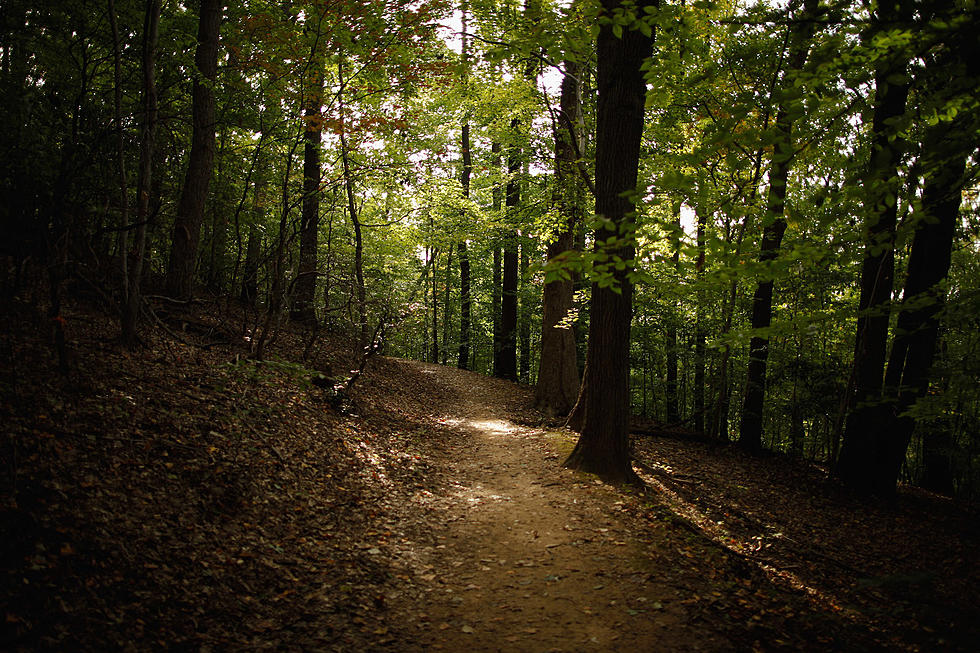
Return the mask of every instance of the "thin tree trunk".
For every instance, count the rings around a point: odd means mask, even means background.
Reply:
[[[224,178],[224,163],[227,143],[227,131],[223,128],[220,132],[216,174],[216,182],[220,193],[213,197],[211,203],[211,231],[208,273],[208,288],[216,294],[224,294],[225,278],[225,253],[227,242],[226,193],[220,191],[225,189]]]
[[[445,279],[443,295],[443,312],[442,339],[441,364],[447,365],[450,347],[449,344],[451,320],[451,284],[453,264],[453,247],[451,244],[448,249],[444,279]]]
[[[467,241],[465,235],[457,244],[460,274],[460,339],[457,356],[457,367],[464,370],[469,368],[471,329],[471,271]],[[462,122],[460,135],[462,156],[462,167],[460,179],[464,203],[468,202],[470,195],[470,180],[472,172],[472,162],[470,144],[469,112],[467,112]],[[468,81],[469,52],[468,29],[468,3],[464,0],[462,7],[462,45],[461,49],[463,68],[463,80],[464,88]],[[466,208],[462,211],[463,225],[467,223]]]
[[[518,371],[518,377],[522,383],[530,383],[531,335],[530,325],[532,308],[528,301],[529,294],[526,289],[529,282],[524,273],[530,266],[530,257],[528,251],[531,243],[527,237],[522,237],[520,243],[520,262],[519,266],[521,283],[520,302],[520,307],[518,323],[519,362]]]
[[[515,118],[511,122],[511,136],[515,141],[509,146],[508,157],[508,175],[505,197],[508,224],[503,245],[503,265],[501,295],[501,339],[498,362],[495,366],[495,375],[501,378],[513,380],[517,380],[518,274],[519,255],[518,246],[518,234],[515,226],[520,205],[520,187],[518,176],[521,169],[520,147],[516,142],[518,138],[519,120]]]
[[[786,228],[785,209],[786,189],[790,165],[794,154],[792,133],[797,112],[794,107],[798,100],[791,100],[789,96],[793,76],[804,67],[815,26],[813,19],[818,15],[818,0],[804,0],[802,15],[790,29],[788,36],[789,54],[783,92],[776,117],[773,155],[769,173],[769,188],[766,204],[766,214],[759,260],[766,267],[776,260]],[[763,269],[764,278],[758,283],[753,299],[751,324],[754,334],[750,342],[749,360],[738,445],[744,450],[753,453],[761,452],[769,340],[767,330],[771,324],[774,280],[772,269]]]
[[[272,264],[272,279],[266,313],[259,335],[253,340],[255,359],[263,360],[267,346],[274,340],[273,331],[277,333],[281,319],[285,289],[284,276],[285,270],[287,227],[289,223],[290,206],[289,183],[292,172],[296,150],[302,139],[302,134],[298,133],[287,154],[285,168],[281,185],[278,232]]]
[[[344,180],[347,197],[349,214],[354,230],[355,241],[354,264],[355,282],[356,286],[359,344],[359,350],[370,345],[370,335],[368,329],[366,301],[366,290],[363,272],[363,245],[361,227],[355,200],[353,186],[353,180],[350,167],[349,152],[346,136],[344,115],[344,104],[342,98],[344,91],[343,60],[338,63],[338,80],[341,98],[340,102],[341,124],[340,137]]]
[[[249,233],[246,248],[242,285],[240,299],[246,306],[254,307],[257,298],[259,258],[261,249],[261,232],[258,227],[263,218],[262,199],[264,188],[263,178],[260,174],[255,182],[253,192],[252,220],[249,229]]]
[[[694,428],[696,432],[703,433],[705,422],[705,366],[706,336],[704,322],[706,294],[703,287],[705,264],[705,244],[706,217],[702,211],[697,211],[696,216],[697,221],[696,236],[697,258],[695,264],[695,274],[697,287],[696,298],[697,303],[695,320],[694,347]]]
[[[666,419],[668,424],[673,424],[679,422],[678,401],[678,338],[677,325],[680,317],[676,313],[678,306],[674,299],[674,314],[669,316],[666,325],[666,387],[665,391],[666,411]],[[673,238],[673,245],[672,260],[674,271],[680,273],[680,263],[681,237],[683,230],[681,220],[681,201],[676,201],[673,205],[675,234]]]
[[[494,233],[491,238],[493,251],[492,293],[493,335],[493,349],[492,368],[494,376],[501,377],[498,367],[501,361],[500,352],[503,346],[502,319],[502,259],[499,241],[499,233]],[[494,216],[500,216],[502,204],[502,189],[500,184],[494,184],[492,191],[492,208]],[[494,141],[491,146],[493,168],[496,174],[500,172],[502,163],[500,143]]]
[[[108,9],[113,41],[113,126],[116,132],[116,148],[120,202],[120,229],[118,239],[118,250],[120,254],[122,286],[121,321],[125,313],[129,295],[128,253],[129,249],[128,239],[129,229],[129,202],[125,150],[125,138],[122,122],[122,85],[120,36],[114,0],[108,0]],[[123,339],[129,342],[135,340],[135,333],[124,334]]]
[[[438,282],[438,252],[434,250],[432,257],[432,276],[431,291],[432,301],[431,324],[431,349],[429,357],[429,362],[434,363],[439,363],[439,347],[438,316],[439,306],[437,290]]]
[[[150,192],[153,166],[154,140],[157,118],[157,95],[155,79],[155,65],[161,7],[161,0],[147,0],[144,25],[143,60],[143,103],[144,113],[140,152],[140,165],[137,183],[137,211],[132,260],[127,270],[126,294],[122,320],[122,340],[131,346],[137,342],[136,332],[142,300],[141,282],[145,251],[147,224],[150,218]],[[121,257],[129,257],[129,251],[121,251]]]

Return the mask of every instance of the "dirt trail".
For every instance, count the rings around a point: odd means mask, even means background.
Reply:
[[[409,362],[448,390],[449,401],[437,422],[460,429],[461,434],[440,463],[447,474],[449,491],[442,496],[418,496],[416,501],[428,507],[433,528],[431,543],[416,561],[426,570],[422,604],[417,606],[418,639],[425,648],[450,650],[501,651],[729,650],[732,644],[692,622],[686,601],[692,593],[684,583],[684,570],[665,575],[660,554],[649,546],[656,533],[636,531],[643,527],[621,512],[621,494],[591,478],[559,467],[569,447],[567,436],[518,424],[506,418],[528,400],[515,385],[434,365]]]

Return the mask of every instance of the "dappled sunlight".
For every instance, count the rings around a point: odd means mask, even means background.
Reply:
[[[777,567],[772,562],[759,556],[763,550],[776,546],[779,541],[787,539],[776,525],[764,524],[765,532],[758,532],[750,536],[740,536],[727,529],[724,521],[715,520],[702,508],[693,501],[688,500],[651,474],[637,470],[640,477],[649,487],[655,489],[665,506],[676,516],[702,535],[724,549],[738,556],[760,569],[771,582],[782,584],[805,594],[812,600],[827,608],[853,619],[857,617],[854,611],[844,609],[840,600],[810,583],[799,575],[786,568]],[[671,473],[670,465],[662,463],[654,463],[649,466],[661,472]]]
[[[468,426],[490,434],[499,435],[507,435],[517,433],[517,427],[512,423],[506,420],[494,419],[472,419],[464,421]]]

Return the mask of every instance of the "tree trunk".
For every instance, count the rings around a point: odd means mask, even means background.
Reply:
[[[368,330],[366,300],[366,290],[363,272],[363,245],[361,227],[354,195],[353,182],[351,171],[349,150],[346,138],[344,111],[344,105],[341,97],[340,105],[341,121],[340,139],[343,171],[349,214],[354,230],[355,243],[354,260],[355,286],[357,303],[359,350],[370,345],[370,338]],[[343,60],[338,65],[338,80],[341,96],[344,91]]]
[[[441,364],[448,365],[451,315],[451,286],[453,263],[453,247],[451,244],[448,248],[444,279],[443,304],[442,343],[441,360]]]
[[[883,445],[877,459],[886,464],[874,489],[884,493],[893,491],[915,427],[915,418],[906,412],[927,393],[938,337],[939,319],[945,304],[945,292],[941,283],[948,277],[953,240],[959,216],[966,161],[973,149],[962,144],[970,142],[968,132],[941,123],[926,134],[923,156],[926,178],[921,201],[921,214],[918,218],[908,263],[908,272],[885,379],[883,406],[889,409],[884,418],[875,425],[875,440]]]
[[[678,402],[678,340],[677,325],[680,317],[676,314],[677,302],[673,301],[675,312],[668,318],[666,326],[666,386],[665,391],[666,413],[666,420],[668,424],[674,424],[679,421]],[[673,205],[675,234],[673,238],[673,245],[672,260],[674,271],[680,273],[680,263],[681,237],[683,230],[681,222],[681,201],[676,201]]]
[[[694,341],[694,430],[701,435],[705,429],[705,395],[706,335],[704,322],[706,294],[703,287],[705,264],[706,245],[705,241],[706,219],[703,211],[697,210],[696,215],[697,224],[696,231],[697,258],[695,264],[695,274],[697,287],[696,298],[697,304],[696,308]]]
[[[220,24],[223,10],[223,0],[201,0],[197,46],[195,62],[200,78],[195,78],[193,85],[192,123],[193,127],[191,150],[183,188],[177,209],[166,280],[167,291],[172,297],[185,298],[190,296],[196,265],[205,204],[212,172],[215,148],[214,94],[212,88],[216,79]]]
[[[471,272],[467,242],[464,236],[457,244],[460,274],[460,341],[458,351],[457,367],[464,370],[469,368],[471,328]],[[468,121],[464,121],[461,132],[461,142],[463,161],[463,167],[461,175],[462,192],[464,200],[468,200],[470,195],[470,178],[472,170]],[[466,218],[464,210],[464,223]]]
[[[521,167],[520,148],[517,143],[519,122],[516,118],[511,121],[511,135],[515,142],[510,145],[508,155],[508,176],[505,195],[508,225],[503,244],[500,327],[501,339],[495,371],[497,377],[512,380],[517,380],[518,276],[519,253],[518,248],[518,234],[515,225],[517,212],[520,206],[520,187],[518,177]]]
[[[818,10],[818,0],[805,0],[802,15],[789,31],[788,38],[789,57],[776,119],[773,153],[769,174],[769,188],[766,203],[766,214],[759,259],[761,264],[773,263],[777,256],[786,227],[785,214],[785,198],[790,164],[794,155],[792,132],[797,112],[794,107],[800,101],[791,99],[792,85],[795,75],[805,64]],[[751,325],[754,333],[750,342],[749,358],[738,445],[744,451],[755,453],[761,451],[769,342],[769,336],[765,331],[772,323],[773,271],[766,268],[753,296]]]
[[[460,339],[457,356],[457,367],[464,370],[469,368],[471,329],[471,271],[466,237],[464,236],[457,244],[460,274]],[[470,138],[469,111],[462,121],[460,137],[462,156],[462,169],[460,175],[460,181],[464,203],[468,201],[470,196],[470,180],[472,172],[472,160],[470,146]],[[465,88],[468,82],[469,70],[468,3],[464,0],[461,9],[462,40],[461,51],[463,70],[463,83]],[[463,225],[467,223],[466,209],[462,211]]]
[[[158,114],[155,69],[161,7],[161,0],[148,0],[145,13],[143,51],[143,106],[144,110],[143,127],[140,148],[140,161],[136,197],[137,201],[136,230],[132,246],[133,250],[131,262],[124,269],[128,277],[125,281],[126,294],[122,314],[122,341],[131,346],[137,342],[137,328],[142,301],[141,283],[146,241],[147,225],[150,215],[150,194],[152,175],[155,131]],[[120,256],[128,259],[130,251],[121,251]]]
[[[579,389],[575,332],[574,326],[568,319],[573,303],[573,283],[571,275],[563,272],[559,278],[544,284],[539,370],[535,394],[537,407],[550,415],[567,415],[574,405]],[[575,231],[581,211],[582,194],[578,192],[576,144],[582,116],[579,81],[580,67],[575,61],[565,61],[565,74],[562,82],[559,110],[555,127],[555,190],[553,202],[557,207],[560,220],[556,234],[547,242],[546,251],[549,263],[555,263],[560,255],[573,249]]]
[[[261,250],[261,232],[258,227],[263,218],[262,197],[264,189],[263,177],[260,173],[255,180],[253,192],[252,220],[250,225],[246,248],[242,285],[240,299],[245,306],[254,307],[257,300],[259,259]]]
[[[242,303],[250,307],[254,307],[256,302],[258,286],[258,262],[261,245],[261,238],[259,229],[253,224],[249,229],[240,297]]]
[[[908,60],[907,50],[899,45],[895,51],[881,59],[875,74],[874,114],[872,124],[873,139],[871,156],[865,178],[865,255],[863,260],[852,378],[854,387],[848,390],[847,406],[851,409],[845,420],[843,444],[835,471],[846,485],[860,493],[876,492],[882,484],[882,466],[876,462],[882,448],[876,438],[875,424],[882,414],[881,398],[894,272],[894,243],[900,182],[897,170],[906,146],[896,123],[905,112],[910,83],[894,81],[904,78]],[[875,35],[884,32],[893,22],[905,23],[911,20],[913,9],[911,0],[902,0],[897,3],[879,5],[874,20],[876,24]]]
[[[224,295],[226,265],[225,267],[225,251],[227,247],[227,224],[226,211],[230,203],[228,202],[227,183],[224,177],[224,171],[222,163],[225,159],[227,140],[227,130],[221,130],[219,140],[219,147],[217,155],[218,164],[215,174],[219,192],[218,196],[213,196],[210,204],[211,210],[211,235],[207,281],[209,289],[217,295]],[[248,185],[247,177],[243,184]]]
[[[115,4],[114,0],[108,0],[108,9],[113,41],[113,127],[116,132],[116,155],[118,168],[120,227],[118,239],[118,250],[120,254],[122,283],[121,320],[125,320],[125,314],[129,297],[128,246],[129,219],[130,219],[125,139],[122,121],[122,86],[121,43]],[[136,340],[135,327],[131,333],[124,333],[121,338],[129,344]]]
[[[634,248],[633,241],[634,207],[627,195],[636,190],[640,146],[643,128],[646,85],[641,65],[652,53],[652,39],[635,30],[624,30],[618,39],[610,23],[603,23],[598,36],[598,98],[596,156],[596,213],[607,221],[595,234],[597,254],[607,256],[610,263],[599,263],[597,273],[603,276],[593,284],[585,385],[583,422],[581,434],[573,451],[565,462],[567,467],[593,473],[610,482],[639,482],[630,461],[628,428],[629,424],[630,332],[632,313],[632,285],[629,275],[633,268]],[[620,0],[603,0],[603,10],[609,14],[622,7]],[[650,2],[639,2],[638,9],[656,4]]]
[[[519,356],[518,377],[522,383],[530,383],[531,339],[530,327],[531,315],[533,309],[528,300],[530,294],[527,290],[528,280],[525,273],[530,268],[530,258],[528,250],[530,246],[530,239],[522,236],[520,243],[519,275],[520,279],[519,305],[518,332]]]
[[[316,290],[320,195],[320,146],[322,135],[323,56],[320,41],[319,16],[312,18],[313,24],[306,28],[316,30],[309,59],[310,69],[306,77],[307,85],[304,112],[305,123],[302,209],[300,231],[300,251],[298,271],[290,314],[291,320],[310,325],[316,321]]]

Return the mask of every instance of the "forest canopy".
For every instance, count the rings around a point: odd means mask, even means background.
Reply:
[[[980,202],[978,195],[978,9],[975,0],[620,1],[616,0],[288,0],[282,1],[6,0],[0,10],[0,240],[3,304],[12,302],[32,279],[44,279],[53,346],[68,367],[61,303],[69,298],[94,302],[118,317],[121,342],[139,348],[143,331],[157,327],[153,304],[219,296],[245,309],[238,335],[259,360],[286,320],[306,329],[311,342],[326,332],[347,335],[356,350],[422,359],[535,385],[540,408],[571,420],[589,446],[568,462],[615,478],[628,468],[628,429],[683,429],[757,453],[777,450],[824,464],[854,491],[889,494],[899,481],[973,498],[980,492]]]

